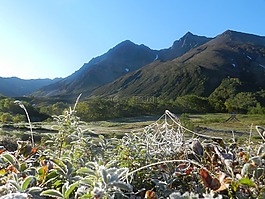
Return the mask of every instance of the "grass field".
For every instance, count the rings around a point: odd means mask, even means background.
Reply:
[[[233,137],[232,133],[233,131],[235,137],[239,139],[248,139],[250,134],[253,139],[259,139],[259,135],[255,128],[256,125],[261,126],[265,126],[265,115],[246,115],[240,114],[236,115],[221,113],[214,114],[192,114],[190,115],[186,114],[188,118],[188,123],[192,124],[185,127],[190,128],[196,132],[210,136],[216,136],[229,139]],[[144,117],[124,118],[116,119],[104,121],[97,121],[85,123],[82,125],[82,129],[86,129],[90,132],[97,134],[112,135],[114,134],[119,136],[124,134],[129,133],[133,130],[139,130],[157,121],[160,116],[142,116]],[[0,134],[3,135],[17,136],[21,138],[22,135],[29,133],[29,131],[11,130],[4,130],[0,127]],[[38,127],[45,129],[52,129],[53,123],[33,123],[33,126]],[[44,131],[40,132],[36,132],[33,134],[41,136],[46,134]],[[185,120],[182,124],[185,126]]]

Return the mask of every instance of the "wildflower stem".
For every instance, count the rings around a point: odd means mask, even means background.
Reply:
[[[23,103],[21,101],[17,100],[13,102],[17,104],[21,107],[19,108],[22,108],[23,109],[25,113],[30,127],[31,137],[32,146],[33,148],[35,144],[34,143],[34,139],[32,127],[31,121],[27,110]]]

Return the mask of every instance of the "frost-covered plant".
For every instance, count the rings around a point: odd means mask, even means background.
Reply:
[[[58,131],[55,135],[50,135],[50,139],[48,139],[45,143],[45,144],[50,146],[53,151],[59,158],[63,156],[64,154],[67,158],[73,146],[71,143],[74,140],[78,140],[76,139],[82,138],[82,134],[81,123],[79,119],[76,115],[76,111],[75,109],[78,102],[81,96],[80,94],[76,101],[76,103],[73,109],[69,106],[69,110],[64,111],[63,115],[53,116],[53,117],[56,123],[52,128]]]
[[[80,198],[88,198],[93,196],[95,198],[109,198],[126,197],[126,194],[129,195],[131,194],[133,190],[131,185],[128,183],[127,176],[129,169],[127,168],[117,168],[110,165],[101,165],[97,163],[93,162],[86,163],[86,167],[82,167],[76,172],[83,177],[80,182],[83,186],[79,192],[83,192],[83,196]]]
[[[197,199],[199,198],[199,194],[196,194],[192,192],[190,192],[192,193],[186,192],[183,194],[182,194],[179,192],[174,192],[169,195],[169,199]]]
[[[232,141],[226,142],[221,138],[206,136],[190,131],[181,125],[175,115],[167,111],[164,120],[135,133],[128,134],[122,139],[112,138],[101,135],[88,135],[88,131],[82,129],[82,123],[76,115],[75,108],[79,97],[73,109],[66,110],[62,115],[53,117],[57,123],[54,127],[59,131],[51,136],[50,140],[46,141],[47,145],[34,147],[34,139],[31,146],[29,142],[18,142],[18,148],[15,152],[0,148],[0,194],[4,194],[8,197],[15,194],[29,195],[35,192],[44,197],[69,199],[102,198],[141,198],[145,195],[147,199],[162,198],[220,198],[229,196],[231,198],[265,198],[265,146],[263,142],[256,145],[250,143],[239,146],[233,136]],[[185,133],[190,133],[194,136],[188,140],[184,139]],[[261,136],[264,132],[259,132]],[[257,130],[261,130],[260,126]]]

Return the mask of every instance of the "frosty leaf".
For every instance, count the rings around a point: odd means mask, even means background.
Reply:
[[[68,186],[67,190],[65,191],[64,196],[66,199],[68,199],[70,195],[73,191],[79,184],[79,182],[76,182]]]
[[[24,180],[21,187],[23,189],[21,190],[26,190],[32,181],[35,177],[33,176],[27,176]]]
[[[0,155],[5,158],[10,164],[14,165],[16,162],[16,158],[12,155],[9,153],[4,153]]]
[[[40,196],[44,196],[51,197],[59,199],[64,199],[64,197],[59,191],[52,189],[48,189],[50,190],[46,190],[42,192],[41,192]]]
[[[241,171],[241,176],[243,177],[247,175],[249,173],[250,167],[251,166],[250,163],[245,163]]]
[[[117,181],[119,182],[113,182],[112,185],[115,186],[120,189],[127,191],[132,191],[132,186],[129,184],[127,184],[121,181]]]

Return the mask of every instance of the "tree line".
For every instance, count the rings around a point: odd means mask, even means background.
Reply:
[[[17,123],[18,122],[22,122],[26,121],[26,118],[24,110],[18,105],[14,103],[15,99],[12,98],[2,97],[0,99],[0,122],[6,123],[9,122],[13,122]],[[21,102],[23,103],[27,110],[30,116],[31,121],[42,121],[50,117],[49,114],[40,111],[40,109],[36,106],[32,105],[29,103],[25,101]]]
[[[162,115],[166,109],[177,114],[190,113],[208,113],[221,112],[251,114],[265,114],[265,91],[261,90],[256,92],[240,92],[235,88],[240,82],[233,80],[230,82],[225,82],[223,87],[220,87],[208,97],[204,97],[193,95],[189,95],[177,97],[174,99],[166,99],[144,96],[136,96],[125,98],[111,98],[93,97],[81,100],[77,105],[77,115],[84,121],[105,120],[115,118],[130,117],[148,115]],[[33,105],[29,102],[23,101],[28,111],[32,121],[42,121],[46,119],[52,120],[52,115],[59,115],[73,105],[65,102],[58,102],[48,105]],[[0,122],[16,122],[25,121],[25,114],[23,111],[18,105],[14,104],[14,99],[1,97],[0,100]]]

